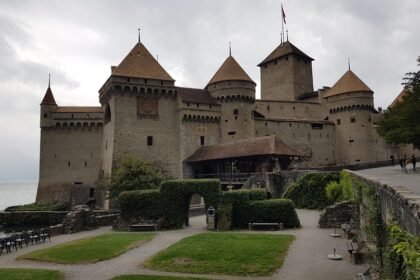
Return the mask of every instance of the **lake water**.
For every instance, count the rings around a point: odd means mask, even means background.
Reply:
[[[27,204],[35,202],[37,189],[37,181],[22,181],[20,182],[0,182],[0,211],[10,206],[18,205]]]

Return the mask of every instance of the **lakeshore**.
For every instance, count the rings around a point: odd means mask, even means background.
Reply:
[[[6,208],[10,206],[27,204],[35,202],[36,195],[37,189],[37,181],[16,181],[14,182],[0,182],[0,211],[2,211]]]

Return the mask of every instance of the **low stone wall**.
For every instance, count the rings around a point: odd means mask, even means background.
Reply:
[[[360,181],[370,187],[374,189],[379,196],[381,208],[381,213],[383,221],[387,223],[394,220],[402,227],[412,234],[415,235],[420,235],[420,196],[401,186],[394,186],[381,183],[362,176],[353,171],[347,170],[353,178]]]
[[[109,214],[105,215],[100,215],[96,216],[96,222],[97,226],[112,226],[117,219],[118,219],[119,215],[120,214]]]
[[[359,210],[357,204],[345,201],[326,207],[320,215],[319,224],[319,228],[340,228],[341,224],[348,223],[352,219],[358,225]]]
[[[27,227],[36,226],[49,226],[59,224],[63,221],[65,216],[70,212],[67,211],[18,211],[14,212],[0,212],[0,224],[8,227],[19,226],[29,226]]]

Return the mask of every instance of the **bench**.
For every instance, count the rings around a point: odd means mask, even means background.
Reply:
[[[157,229],[157,224],[151,223],[144,223],[142,224],[133,224],[129,226],[129,231],[135,231],[133,232],[142,231],[156,231]]]
[[[278,229],[283,229],[283,223],[275,223],[259,222],[255,222],[253,223],[249,223],[248,225],[250,230],[257,228],[268,228],[273,230]]]
[[[352,261],[354,264],[358,264],[363,263],[361,250],[363,249],[365,245],[365,241],[361,238],[360,234],[359,234],[357,242],[352,241],[348,241],[347,244],[347,250],[350,254],[352,259]]]

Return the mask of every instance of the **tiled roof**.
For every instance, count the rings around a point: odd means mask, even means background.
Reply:
[[[350,70],[349,70],[328,90],[327,90],[323,97],[325,98],[342,94],[346,93],[357,92],[369,92],[373,93],[373,91],[356,75]]]
[[[159,63],[150,53],[143,44],[139,42],[134,47],[129,53],[121,62],[112,72],[112,75],[117,76],[132,77],[139,78],[154,79],[161,80],[174,81],[174,80]]]
[[[232,56],[229,56],[223,63],[208,83],[208,85],[213,83],[232,80],[247,81],[251,82],[255,84],[255,83],[250,77],[238,63]]]
[[[40,105],[57,105],[57,104],[54,98],[52,91],[50,87],[48,87],[43,99]]]
[[[187,162],[195,162],[213,160],[231,158],[266,155],[289,156],[303,156],[302,153],[290,147],[275,136],[270,136],[248,139],[224,144],[209,146],[202,146],[193,154],[184,161]]]
[[[200,89],[190,88],[177,87],[177,92],[183,102],[187,103],[187,102],[203,104],[218,105],[220,105],[210,94],[207,90]]]
[[[314,59],[310,57],[303,52],[291,43],[287,41],[278,46],[272,53],[261,62],[258,66],[261,66],[267,63],[279,58],[290,54],[294,54],[308,60],[313,61]]]
[[[403,100],[404,96],[410,92],[410,89],[408,87],[404,87],[400,94],[395,98],[391,104],[391,105],[388,106],[391,108],[395,106],[395,105]]]
[[[54,112],[59,113],[102,113],[103,111],[102,107],[98,106],[90,106],[92,107],[86,106],[60,106],[55,109]]]

